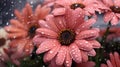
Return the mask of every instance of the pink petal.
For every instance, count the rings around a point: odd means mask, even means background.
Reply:
[[[120,57],[118,53],[116,52],[114,52],[114,56],[116,64],[117,67],[120,67]]]
[[[59,30],[56,25],[54,20],[55,20],[54,16],[52,15],[47,15],[46,18],[47,25],[51,27],[51,30],[55,30],[53,31],[58,32]]]
[[[86,6],[84,9],[84,10],[89,12],[91,15],[95,14],[95,8],[91,6],[93,5],[88,5],[90,6]]]
[[[105,5],[108,6],[108,7],[113,5],[113,0],[102,0]]]
[[[82,62],[82,58],[81,53],[79,49],[75,43],[73,43],[69,46],[70,54],[73,60],[77,63],[78,63]]]
[[[41,28],[46,28],[51,29],[51,27],[47,24],[48,23],[43,20],[39,20],[39,24]]]
[[[65,8],[56,8],[52,11],[53,15],[55,15],[56,16],[65,14]]]
[[[79,49],[83,50],[88,51],[92,50],[93,47],[92,46],[88,41],[84,40],[76,40],[75,42]]]
[[[85,62],[77,64],[77,66],[75,67],[95,67],[95,63],[91,61],[87,62]]]
[[[101,64],[101,66],[99,67],[107,67],[107,65],[105,64]]]
[[[58,45],[58,42],[56,40],[52,40],[51,38],[51,40],[47,40],[40,44],[36,52],[38,54],[40,54],[54,48]]]
[[[23,29],[25,29],[24,25],[19,21],[14,19],[12,19],[11,18],[10,23],[16,27]]]
[[[63,67],[65,66],[60,66],[56,64],[55,59],[53,58],[50,63],[48,67]]]
[[[46,40],[48,39],[40,36],[41,35],[36,35],[33,39],[33,43],[36,45],[38,45],[45,41]]]
[[[114,0],[114,5],[120,7],[120,0]]]
[[[115,58],[111,52],[110,55],[110,60],[113,66],[114,67],[116,67]]]
[[[82,59],[83,62],[87,62],[88,60],[88,56],[86,52],[85,51],[81,51]]]
[[[93,39],[97,38],[99,34],[98,31],[97,31],[93,29],[94,30],[86,30],[79,33],[76,37],[76,39]]]
[[[107,22],[111,21],[112,17],[113,19],[114,13],[112,12],[108,12],[104,14],[104,18],[103,16],[105,22]]]
[[[81,24],[82,22],[83,24],[84,14],[84,13],[82,9],[78,8],[74,10],[70,9],[67,9],[66,12],[65,19],[67,23],[66,23],[68,27],[68,28],[75,29],[73,28]]]
[[[76,29],[76,33],[78,33],[84,30],[86,30],[90,28],[96,21],[93,17],[92,19],[90,19],[83,23],[78,27]]]
[[[94,40],[90,41],[87,41],[92,44],[93,48],[100,48],[101,46],[101,45],[98,41]]]
[[[91,56],[95,56],[96,54],[95,50],[93,49],[87,53],[89,54],[87,55]]]
[[[58,65],[62,65],[65,59],[66,55],[66,46],[61,46],[59,51],[58,52],[57,56],[56,57],[56,64]]]
[[[116,15],[120,20],[120,14],[118,13],[116,13]]]
[[[117,16],[114,15],[111,21],[112,26],[113,25],[117,25],[119,20]]]
[[[66,57],[64,62],[66,67],[71,67],[72,63],[72,59],[70,55],[69,50],[70,49],[66,48]]]
[[[60,45],[57,45],[57,46],[53,48],[49,51],[46,53],[45,52],[44,58],[44,62],[48,62],[54,58],[58,52],[60,47]]]
[[[49,29],[45,28],[38,28],[36,31],[37,33],[42,35],[43,36],[50,38],[57,38],[58,34],[55,32]]]
[[[55,17],[55,24],[59,30],[60,30],[66,29],[66,22],[63,16],[59,17]]]
[[[109,61],[111,60],[107,60],[107,63],[108,67],[113,67],[112,63]]]
[[[7,26],[3,28],[8,32],[12,33],[16,33],[27,32],[23,29],[17,28],[11,25]]]

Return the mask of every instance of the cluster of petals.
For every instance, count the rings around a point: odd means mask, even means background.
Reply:
[[[101,67],[120,67],[120,54],[117,52],[112,53],[108,54],[110,55],[110,60],[107,60],[106,63],[108,64],[101,64]]]
[[[81,8],[85,13],[85,15],[90,16],[96,16],[95,11],[96,13],[96,11],[100,13],[103,13],[105,9],[108,9],[101,1],[97,0],[55,0],[55,8],[53,12],[55,14],[60,14],[64,13],[65,9],[65,8],[69,8],[73,9],[73,10],[77,8]],[[96,18],[98,17],[94,17]]]
[[[10,25],[4,27],[5,29],[8,33],[7,37],[11,40],[10,45],[10,50],[11,56],[10,56],[13,62],[18,65],[20,64],[18,60],[19,59],[24,57],[30,55],[32,51],[34,46],[32,41],[32,37],[33,38],[35,34],[34,32],[37,27],[39,27],[38,22],[38,20],[43,19],[44,19],[47,14],[48,14],[50,10],[51,9],[45,6],[41,7],[41,5],[38,5],[35,10],[33,14],[33,12],[31,7],[30,4],[27,3],[23,9],[22,12],[17,11],[19,10],[15,10],[15,12],[14,12],[16,16],[16,18],[15,19],[11,19],[10,21]]]
[[[84,11],[79,8],[78,8],[73,11],[74,10],[67,8],[64,14],[65,15],[56,15],[58,16],[52,15],[50,14],[46,16],[45,20],[41,20],[39,21],[40,29],[39,27],[36,31],[36,35],[33,39],[33,41],[36,45],[38,47],[36,53],[39,54],[46,52],[44,55],[43,60],[44,58],[44,62],[53,62],[51,61],[55,62],[56,65],[60,66],[64,64],[65,66],[66,67],[71,67],[72,61],[73,60],[77,63],[86,62],[88,60],[88,56],[95,56],[96,54],[95,50],[92,48],[100,48],[100,43],[95,40],[99,35],[99,29],[97,28],[90,28],[96,21],[96,20],[92,18],[85,21],[84,18]],[[74,42],[67,45],[61,44],[59,40],[58,41],[59,33],[64,30],[72,30],[76,34],[75,37]]]
[[[10,40],[8,40],[7,35],[7,33],[4,28],[0,28],[0,62],[3,61],[8,61],[9,59],[8,55],[8,51],[7,51],[9,47],[8,46],[10,42]]]
[[[102,1],[106,6],[107,7],[110,9],[108,11],[107,9],[104,15],[104,17],[103,17],[105,22],[111,22],[112,25],[114,25],[118,24],[118,22],[120,18],[120,0],[102,0]]]

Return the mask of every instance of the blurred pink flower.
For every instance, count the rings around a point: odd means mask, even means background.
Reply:
[[[33,12],[31,7],[30,4],[27,3],[25,7],[23,9],[21,13],[17,10],[15,10],[16,19],[11,19],[10,22],[11,24],[5,27],[5,28],[8,33],[8,37],[11,41],[10,44],[11,58],[14,63],[18,65],[21,63],[17,60],[20,59],[26,56],[30,55],[33,49],[33,45],[34,47],[32,40],[35,34],[36,34],[35,31],[38,27],[39,27],[38,22],[40,19],[44,19],[46,15],[50,12],[50,8],[49,8],[45,6],[41,7],[41,5],[38,5],[35,10],[33,14]]]
[[[40,20],[39,23],[41,27],[36,30],[37,34],[33,39],[34,43],[37,44],[38,49],[37,49],[36,53],[39,54],[46,52],[44,56],[44,62],[48,62],[53,60],[54,57],[55,59],[55,64],[57,65],[61,65],[65,64],[66,67],[71,67],[72,62],[72,58],[76,63],[86,62],[88,60],[88,56],[95,56],[96,54],[95,50],[92,48],[100,48],[100,43],[95,40],[95,38],[97,38],[99,34],[99,29],[95,28],[90,28],[96,21],[96,20],[92,18],[86,21],[84,21],[84,13],[80,8],[74,10],[70,9],[67,9],[65,14],[60,16],[58,16],[48,15],[45,20]]]
[[[116,38],[120,38],[120,33],[119,35],[120,31],[120,28],[118,27],[111,27],[109,30],[109,35],[108,33],[107,39],[108,41],[113,39]],[[100,32],[100,37],[102,37],[105,33],[106,29],[101,29]]]
[[[87,16],[92,16],[95,15],[95,11],[98,11],[100,13],[104,12],[105,9],[109,9],[101,1],[98,0],[57,0],[55,1],[55,5],[57,5],[57,7],[60,7],[55,9],[56,10],[60,12],[53,11],[53,14],[55,12],[55,15],[58,14],[61,12],[63,13],[64,12],[64,8],[71,8],[72,9],[75,10],[76,8],[81,8],[83,11],[85,11],[85,15],[87,15]],[[59,9],[60,8],[60,9]]]
[[[120,18],[120,0],[102,0],[102,2],[110,9],[105,11],[107,12],[104,14],[104,21],[107,22],[111,22],[112,25],[114,25],[118,24],[118,22]]]
[[[101,64],[101,67],[120,67],[120,55],[116,52],[113,53],[115,54],[110,53],[110,60],[106,60],[108,61],[106,63],[108,64]]]

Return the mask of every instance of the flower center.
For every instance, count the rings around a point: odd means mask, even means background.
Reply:
[[[74,42],[75,38],[75,33],[71,30],[68,29],[61,31],[58,37],[59,42],[63,45],[67,45],[65,46],[69,45]]]
[[[110,8],[113,12],[118,13],[120,13],[120,7],[115,6],[111,6]]]
[[[0,38],[0,46],[6,45],[5,44],[6,40],[4,38]]]
[[[75,10],[77,8],[82,8],[82,9],[86,7],[82,4],[78,3],[75,3],[71,5],[70,8]]]
[[[35,32],[37,28],[36,26],[32,26],[28,29],[30,30],[28,31],[31,38],[33,38],[35,34]]]

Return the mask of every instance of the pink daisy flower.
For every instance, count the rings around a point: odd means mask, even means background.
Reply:
[[[118,24],[118,22],[120,18],[120,0],[102,0],[105,5],[109,8],[108,12],[107,10],[104,16],[104,21],[107,22],[111,22],[112,25],[114,25]]]
[[[87,16],[92,16],[95,15],[95,11],[101,12],[100,13],[103,12],[104,10],[108,8],[101,1],[98,1],[98,0],[57,0],[55,1],[55,7],[57,5],[57,7],[60,7],[55,9],[55,10],[57,10],[57,11],[53,11],[53,14],[55,12],[55,14],[63,13],[64,12],[64,8],[71,8],[72,9],[75,10],[76,8],[81,8],[82,10],[85,11],[85,15],[87,15]],[[65,7],[63,8],[63,7]],[[57,11],[59,11],[57,12]],[[59,8],[60,8],[60,9]]]
[[[107,60],[107,65],[105,64],[101,64],[101,67],[120,67],[120,55],[116,52],[113,53],[115,54],[110,53],[110,60]]]
[[[41,5],[38,5],[35,10],[33,14],[33,12],[31,7],[30,4],[26,4],[26,5],[23,9],[21,13],[17,10],[15,10],[16,19],[11,19],[10,22],[11,24],[5,27],[5,28],[8,33],[8,35],[7,35],[10,40],[11,40],[10,45],[10,50],[12,54],[11,53],[11,58],[14,63],[18,65],[20,64],[18,60],[19,58],[19,60],[24,57],[27,56],[29,56],[33,50],[34,46],[32,40],[35,34],[36,34],[35,31],[38,27],[39,27],[38,22],[40,19],[44,19],[46,15],[50,12],[50,8],[49,8],[45,6],[41,7]]]
[[[76,63],[86,62],[88,60],[88,56],[95,56],[96,54],[95,50],[92,48],[100,48],[100,44],[94,39],[97,38],[99,34],[99,29],[95,28],[90,28],[92,24],[96,22],[95,18],[94,20],[93,18],[86,21],[84,21],[84,12],[79,8],[78,8],[73,11],[72,9],[67,9],[65,14],[61,16],[58,16],[48,15],[45,20],[40,20],[39,23],[41,27],[36,30],[37,34],[34,38],[33,40],[35,44],[36,44],[38,48],[36,52],[38,54],[40,54],[46,52],[44,56],[44,62],[48,62],[53,60],[51,59],[55,59],[55,64],[57,65],[61,65],[65,64],[66,67],[71,67],[72,62],[72,58]]]

